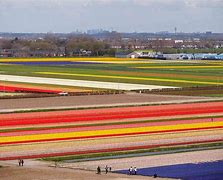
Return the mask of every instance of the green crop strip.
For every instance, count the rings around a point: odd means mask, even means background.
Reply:
[[[200,81],[186,80],[180,79],[160,78],[142,77],[123,76],[111,76],[103,75],[85,74],[68,73],[50,72],[37,72],[37,74],[46,75],[51,75],[66,76],[73,77],[71,76],[78,77],[88,77],[92,78],[92,77],[96,78],[109,79],[122,79],[135,80],[140,81],[138,80],[149,81],[154,81],[165,82],[182,83],[199,84],[216,85],[223,85],[223,83],[210,81]]]
[[[80,161],[84,161],[85,159],[94,158],[98,158],[107,157],[109,160],[109,156],[112,160],[115,156],[124,155],[128,155],[132,154],[136,157],[138,156],[136,155],[143,153],[162,152],[166,152],[166,153],[177,150],[185,150],[190,151],[190,149],[193,149],[193,151],[196,151],[196,148],[209,148],[211,147],[216,148],[220,147],[221,148],[223,144],[223,142],[219,142],[217,143],[211,143],[197,144],[181,146],[164,147],[160,148],[161,147],[155,148],[145,149],[139,150],[121,151],[111,152],[101,153],[97,153],[80,155],[76,155],[56,157],[43,158],[42,160],[47,161],[52,161],[59,162],[71,160]],[[147,154],[146,156],[148,156]]]

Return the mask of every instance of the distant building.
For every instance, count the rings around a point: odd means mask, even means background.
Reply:
[[[127,55],[128,58],[145,58],[154,57],[156,54],[157,53],[151,50],[137,50],[139,51],[135,51]]]
[[[168,59],[177,60],[175,59],[188,60],[194,60],[192,59],[199,60],[223,60],[223,54],[219,54],[211,53],[210,54],[200,53],[193,54],[187,53],[181,53],[179,54],[164,54],[164,58],[165,57]]]
[[[129,52],[116,52],[115,55],[116,58],[127,58],[127,57],[129,54]]]
[[[146,58],[151,59],[166,59],[163,55],[162,53],[153,51],[151,50],[138,50],[130,53],[126,52],[120,52],[116,53],[116,57],[121,58],[140,58],[144,59],[142,58],[148,59]]]
[[[212,35],[212,31],[208,31],[207,30],[206,35]]]
[[[0,51],[0,57],[4,57],[2,58],[9,57],[13,57],[13,53],[11,51],[1,50]]]
[[[154,55],[157,53],[151,50],[138,50],[136,51],[130,52],[128,51],[124,52],[126,51],[121,52],[123,51],[119,52],[116,52],[116,57],[121,58],[143,58],[156,56]]]
[[[181,40],[175,40],[175,44],[179,43],[183,43],[185,41]]]

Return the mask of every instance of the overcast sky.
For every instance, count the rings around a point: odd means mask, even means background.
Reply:
[[[175,27],[177,27],[178,31],[191,32],[203,32],[208,31],[219,32],[223,32],[223,0],[0,0],[0,32],[71,32],[77,29],[84,31],[88,29],[99,29],[116,30],[120,32],[149,32],[166,31],[173,32]]]

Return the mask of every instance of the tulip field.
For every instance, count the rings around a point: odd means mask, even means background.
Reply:
[[[25,92],[40,93],[45,93],[54,94],[58,94],[62,92],[58,90],[51,90],[38,88],[34,88],[22,87],[13,86],[1,85],[0,83],[0,91],[13,92]]]
[[[145,60],[137,60],[117,58],[47,58],[39,59],[31,58],[29,59],[0,59],[0,74],[15,75],[23,76],[40,77],[55,78],[75,80],[80,80],[122,83],[128,83],[146,85],[168,86],[175,87],[207,86],[214,86],[223,85],[223,78],[222,73],[223,67],[221,61],[167,61]]]
[[[45,158],[56,161],[84,159],[98,157],[112,157],[122,155],[136,155],[142,153],[158,152],[184,149],[185,150],[192,148],[220,148],[223,144],[223,102],[218,97],[211,100],[218,102],[207,102],[180,104],[171,104],[150,105],[126,107],[113,107],[109,106],[110,102],[106,102],[107,108],[104,106],[96,109],[93,105],[90,109],[62,110],[57,110],[37,112],[4,113],[0,114],[0,160],[14,160],[20,158],[26,159],[33,158]],[[223,67],[222,62],[212,61],[169,61],[147,60],[139,60],[111,58],[51,58],[39,59],[32,58],[28,59],[0,59],[0,91],[7,92],[15,92],[22,91],[55,93],[66,92],[79,92],[95,90],[108,89],[124,90],[131,94],[133,90],[140,90],[140,95],[143,96],[146,94],[141,93],[141,89],[149,90],[154,89],[192,87],[221,87],[223,84],[223,78],[222,73]],[[222,97],[222,89],[218,88],[211,91],[206,92],[205,96]],[[29,103],[36,103],[34,99]],[[192,88],[190,95],[194,93]],[[201,97],[204,94],[198,93]],[[60,103],[55,105],[60,107]],[[52,81],[48,83],[47,79]]]
[[[58,94],[64,92],[85,92],[92,91],[92,88],[91,90],[86,88],[81,88],[65,86],[47,85],[32,84],[28,83],[14,82],[0,82],[0,92],[19,93],[41,93],[54,94]]]
[[[64,157],[83,155],[87,155],[109,153],[130,153],[134,151],[148,151],[155,148],[164,148],[183,147],[191,145],[205,145],[215,143],[223,143],[223,102],[211,102],[209,103],[204,103],[165,105],[115,108],[106,108],[98,109],[78,110],[43,112],[20,113],[10,114],[0,114],[0,160],[5,160],[23,158]]]

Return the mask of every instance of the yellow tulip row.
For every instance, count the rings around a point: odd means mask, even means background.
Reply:
[[[37,141],[51,140],[58,139],[65,139],[74,138],[79,139],[89,137],[111,136],[115,136],[121,135],[119,136],[125,135],[149,133],[156,133],[168,131],[177,131],[190,130],[194,129],[194,130],[198,129],[219,128],[223,127],[223,122],[207,122],[205,123],[185,124],[172,125],[162,126],[155,126],[131,128],[110,129],[104,130],[96,130],[88,131],[60,133],[45,134],[29,135],[14,136],[6,137],[1,137],[0,140],[0,144],[8,143],[12,143],[30,141],[28,142]]]
[[[36,72],[37,74],[54,75],[74,76],[87,77],[107,78],[116,79],[125,79],[134,80],[151,81],[168,82],[185,83],[200,84],[217,85],[223,85],[223,83],[219,82],[215,82],[201,81],[183,80],[171,79],[153,78],[147,77],[134,77],[120,76],[108,75],[104,75],[86,74],[80,74],[70,73],[52,72]]]
[[[213,65],[211,66],[155,66],[141,67],[137,67],[135,68],[146,69],[188,69],[188,68],[192,69],[203,68],[201,69],[208,68],[223,68],[223,66],[216,66],[218,65],[214,66]]]
[[[43,62],[47,62],[62,61],[60,62],[67,61],[107,61],[105,62],[110,61],[119,61],[134,60],[131,58],[122,58],[106,57],[79,57],[81,58],[77,57],[73,57],[69,58],[63,57],[61,58],[14,58],[16,59],[10,58],[6,58],[0,59],[0,62],[36,62],[40,61]]]

